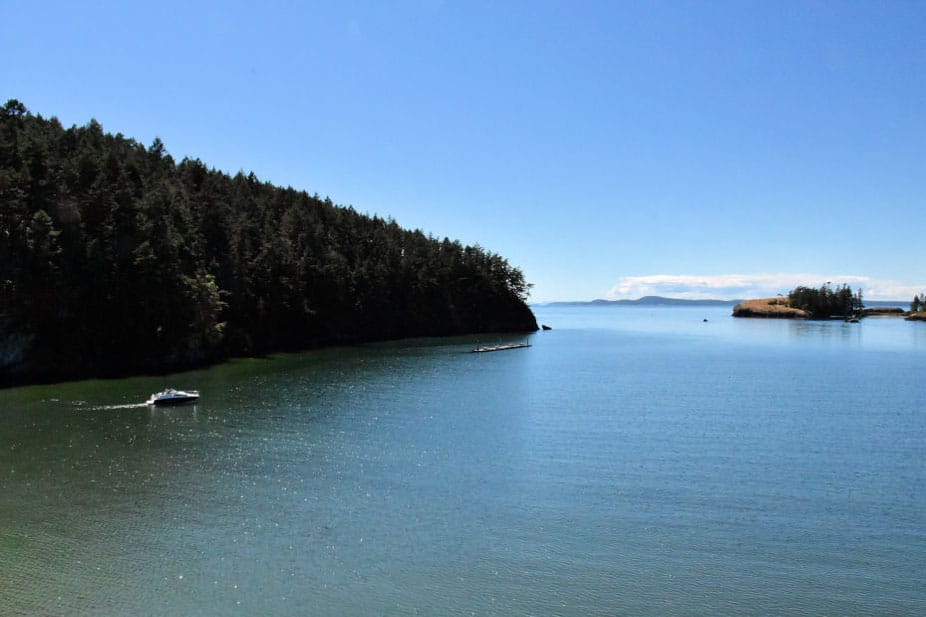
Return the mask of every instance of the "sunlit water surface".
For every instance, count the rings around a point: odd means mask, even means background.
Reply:
[[[926,615],[926,324],[873,318],[858,324],[732,319],[729,308],[536,307],[537,318],[555,329],[530,336],[531,348],[486,354],[468,354],[476,339],[413,341],[248,360],[169,377],[82,382],[0,391],[0,614],[5,615],[825,615]],[[199,388],[204,395],[197,405],[155,410],[139,403],[165,385]]]

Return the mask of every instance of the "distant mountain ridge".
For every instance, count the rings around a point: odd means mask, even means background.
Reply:
[[[733,306],[744,301],[740,299],[729,300],[713,299],[690,299],[672,298],[660,296],[644,296],[634,300],[627,299],[613,300],[598,299],[590,301],[561,301],[545,303],[539,303],[535,305],[552,307],[561,306]],[[910,303],[901,301],[865,300],[863,304],[867,307],[904,307]]]
[[[656,296],[645,296],[634,300],[627,299],[613,300],[598,299],[591,301],[568,301],[544,303],[543,306],[624,306],[628,305],[643,306],[718,306],[735,305],[743,300],[697,299],[685,299]]]

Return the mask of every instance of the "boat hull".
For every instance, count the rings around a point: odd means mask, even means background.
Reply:
[[[147,403],[150,405],[162,406],[173,405],[178,405],[195,402],[199,399],[199,392],[196,390],[177,390],[169,388],[164,391],[152,394]]]
[[[173,397],[175,398],[163,399],[156,399],[148,402],[150,404],[157,406],[174,406],[197,402],[199,397]]]

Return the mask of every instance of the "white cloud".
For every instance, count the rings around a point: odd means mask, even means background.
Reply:
[[[607,294],[607,299],[633,299],[649,295],[654,295],[688,299],[736,299],[773,297],[780,293],[785,294],[798,285],[817,287],[829,281],[834,287],[846,283],[855,290],[861,288],[865,298],[872,300],[907,300],[924,290],[920,287],[897,281],[875,279],[860,275],[826,275],[802,273],[764,273],[760,274],[680,275],[623,276]]]
[[[867,287],[863,289],[865,298],[872,300],[900,300],[907,301],[912,300],[913,296],[917,294],[923,294],[926,289],[926,285],[911,285],[901,282],[889,280],[882,280],[880,281],[872,280]]]

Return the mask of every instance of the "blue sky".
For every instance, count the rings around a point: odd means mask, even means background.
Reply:
[[[262,179],[330,197],[337,203],[395,219],[400,225],[486,247],[510,259],[534,285],[532,302],[634,297],[653,293],[681,297],[748,297],[785,292],[796,284],[848,283],[871,299],[908,299],[926,289],[924,204],[926,188],[926,2],[591,2],[240,2],[4,2],[0,4],[0,99],[17,98],[33,112],[81,126],[91,119],[149,145],[158,136],[177,161],[188,155],[226,172],[253,171]]]

